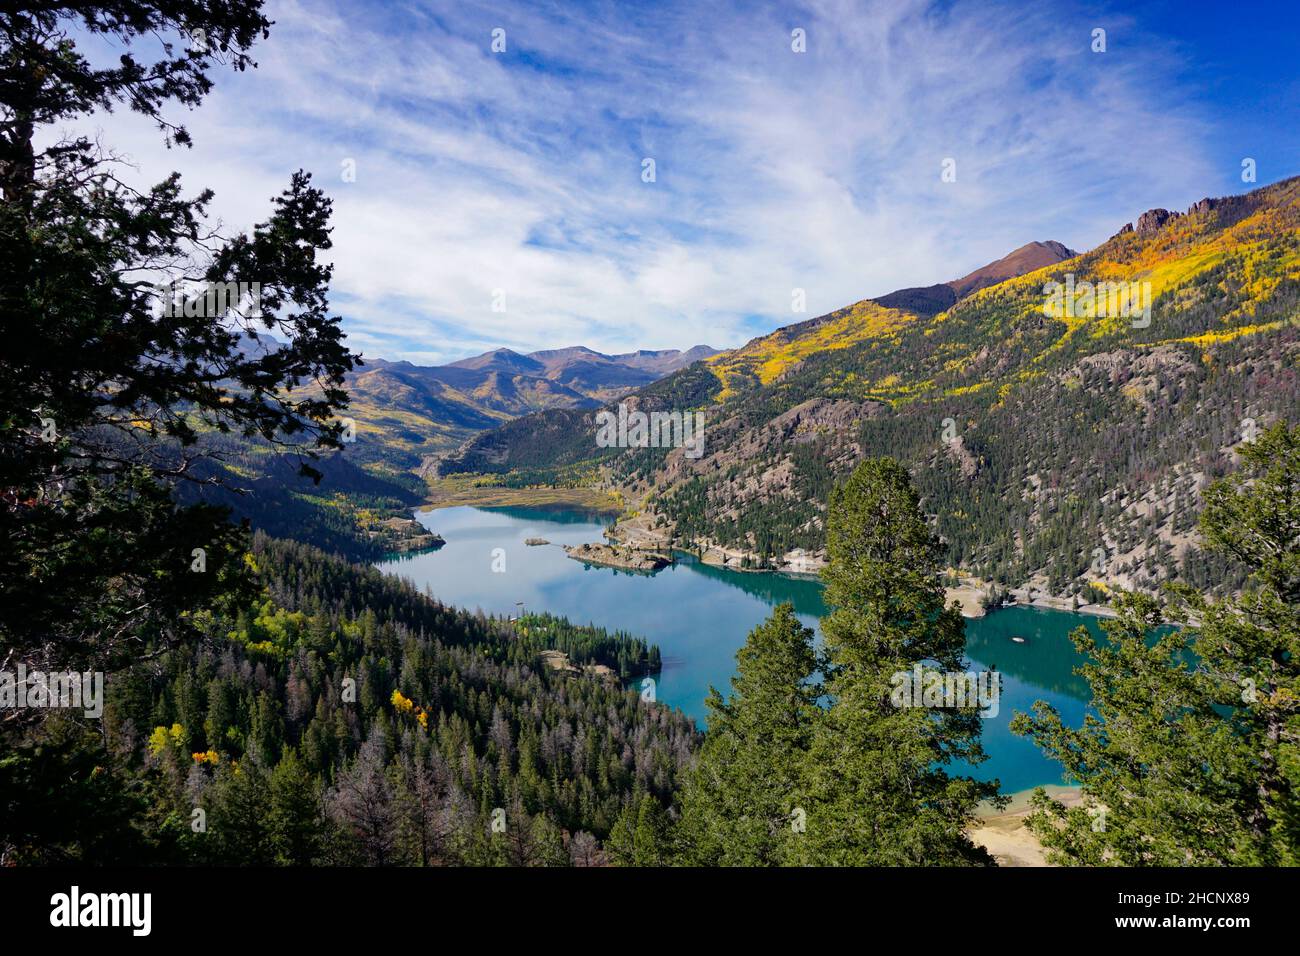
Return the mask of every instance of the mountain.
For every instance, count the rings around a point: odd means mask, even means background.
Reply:
[[[632,362],[637,356],[666,357],[683,369],[697,360],[706,360],[710,372],[674,378],[670,389],[691,380],[704,386],[703,393],[694,388],[676,398],[690,408],[708,397],[723,401],[746,389],[774,381],[809,356],[825,350],[849,348],[872,337],[884,329],[942,311],[957,301],[957,288],[972,289],[996,275],[1006,275],[1015,268],[1034,268],[1077,255],[1059,242],[1032,242],[960,279],[928,287],[903,289],[757,337],[738,349],[718,353],[701,346],[684,353],[634,353],[615,357]],[[557,452],[555,462],[571,463],[584,460],[593,447],[582,415],[567,415],[557,410],[545,416],[530,416],[524,424],[485,433],[470,441],[454,455],[439,454],[425,464],[425,470],[436,474],[470,470],[514,459],[526,466],[535,459],[528,447],[533,441]],[[580,352],[595,355],[582,347],[534,353],[526,358],[554,361],[556,356],[574,361]],[[498,353],[487,353],[464,362],[485,368]],[[557,451],[577,437],[578,447],[569,454]],[[501,361],[510,363],[526,357],[510,353]],[[715,397],[715,377],[723,388]]]
[[[644,384],[698,361],[717,355],[719,350],[700,345],[687,350],[646,350],[610,355],[597,352],[582,345],[522,354],[503,348],[452,363],[444,367],[499,371],[540,376],[556,380],[574,376],[574,370],[586,367],[604,367],[629,371],[628,380],[643,379],[637,384]]]
[[[613,355],[602,354],[581,346],[529,353],[526,357],[542,366],[544,377],[602,401],[609,400],[650,383],[692,363],[715,355],[718,351],[705,346],[696,346],[684,352],[677,350],[644,350]]]
[[[639,514],[619,526],[624,538],[701,549],[713,559],[764,567],[814,566],[824,546],[823,521],[829,489],[863,457],[889,454],[908,465],[943,538],[951,566],[1011,585],[1032,582],[1058,593],[1093,595],[1106,586],[1150,587],[1176,576],[1195,585],[1234,578],[1232,568],[1211,567],[1194,543],[1201,488],[1233,467],[1235,446],[1275,419],[1299,420],[1300,179],[1290,179],[1238,196],[1202,200],[1183,213],[1153,208],[1093,251],[1076,255],[1058,243],[1032,243],[955,281],[870,299],[759,338],[653,383],[624,400],[644,410],[703,409],[707,423],[704,455],[691,460],[680,449],[598,449],[591,409],[559,409],[507,424],[428,464],[430,473],[488,472],[504,483],[580,481],[593,474],[640,502]]]
[[[808,357],[819,352],[850,348],[883,336],[889,337],[919,319],[951,308],[961,297],[997,281],[994,277],[1009,278],[1071,258],[1076,254],[1058,242],[1033,242],[956,280],[930,287],[903,289],[875,299],[863,300],[844,309],[781,329],[753,340],[738,349],[713,358],[710,362],[723,385],[723,399],[757,384],[768,384]]]
[[[372,358],[348,376],[344,385],[351,398],[349,415],[356,423],[357,443],[350,453],[363,462],[381,460],[400,471],[412,468],[426,455],[453,448],[473,435],[529,413],[556,408],[590,408],[644,386],[691,363],[715,355],[717,351],[701,345],[684,352],[678,350],[644,351],[609,356],[581,346],[523,354],[503,348],[441,366],[423,366]]]
[[[720,351],[703,345],[699,345],[683,352],[672,350],[643,350],[611,356],[614,360],[631,367],[638,368],[664,375],[716,355]]]
[[[1022,246],[1006,256],[971,272],[961,278],[928,287],[905,288],[873,300],[878,305],[891,309],[899,309],[925,315],[933,315],[951,308],[958,299],[987,286],[1075,257],[1078,253],[1055,241],[1040,242],[1036,241]]]
[[[974,271],[959,279],[946,283],[959,298],[985,287],[1044,268],[1067,259],[1073,258],[1079,254],[1056,241],[1039,242],[1035,241],[1022,246],[1006,256]]]
[[[516,374],[541,375],[545,372],[546,366],[535,358],[517,353],[509,349],[501,348],[450,364],[445,367],[469,369],[478,371],[487,370]]]

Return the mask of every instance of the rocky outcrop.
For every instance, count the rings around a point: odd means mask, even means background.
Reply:
[[[956,463],[963,477],[967,479],[972,478],[979,472],[980,462],[965,446],[962,436],[956,436],[945,443],[946,452]]]
[[[1230,224],[1251,210],[1250,197],[1240,196],[1219,198],[1206,197],[1192,204],[1184,214],[1161,208],[1152,208],[1138,218],[1136,230],[1133,223],[1126,223],[1111,239],[1134,233],[1140,236],[1147,237],[1155,234],[1168,223],[1184,217],[1203,217],[1215,212],[1221,224]]]
[[[1152,235],[1158,231],[1168,222],[1181,216],[1181,214],[1162,208],[1154,208],[1143,213],[1138,219],[1135,230],[1137,235],[1145,237]]]
[[[444,545],[445,541],[440,535],[430,532],[416,520],[406,518],[394,517],[379,522],[377,526],[368,530],[369,537],[382,543],[385,548],[394,553],[406,553],[420,551],[436,550]]]
[[[640,572],[653,573],[673,563],[673,558],[660,553],[610,545],[588,543],[575,546],[565,546],[564,550],[569,557],[589,564]]]

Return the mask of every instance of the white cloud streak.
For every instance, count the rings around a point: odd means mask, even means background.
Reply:
[[[218,214],[231,227],[248,228],[298,167],[307,167],[335,200],[334,299],[354,345],[369,354],[431,363],[502,345],[524,350],[582,343],[603,350],[739,344],[752,335],[900,287],[947,281],[1034,239],[1057,239],[1077,248],[1093,246],[1149,205],[1187,206],[1221,181],[1205,159],[1203,118],[1174,98],[1171,53],[1123,17],[1083,17],[1072,3],[819,2],[793,13],[774,7],[731,12],[695,4],[568,9],[421,2],[398,8],[295,0],[267,4],[276,25],[248,75],[220,75],[209,102],[185,120],[197,140],[194,150],[162,150],[157,132],[126,113],[93,118],[108,143],[134,156],[147,180],[180,168],[191,188],[214,187]],[[1109,29],[1108,53],[1088,49],[1093,26]],[[794,287],[807,290],[808,314],[789,313]],[[957,183],[940,182],[941,162],[951,156],[957,163]],[[793,27],[807,30],[808,53],[790,51]],[[507,52],[490,53],[491,29],[506,29]],[[641,182],[641,160],[655,158],[658,182]],[[343,160],[356,160],[356,183],[340,179]],[[496,289],[505,291],[506,313],[490,309]]]

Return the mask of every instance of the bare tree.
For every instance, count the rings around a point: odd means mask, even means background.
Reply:
[[[569,842],[568,850],[570,858],[575,867],[598,867],[608,865],[608,860],[597,839],[594,835],[586,831],[579,831],[573,835]]]
[[[440,756],[435,750],[426,761],[407,753],[400,762],[400,781],[397,800],[398,824],[403,844],[411,860],[418,860],[423,867],[446,862],[449,839],[452,827],[447,800],[447,775],[445,767],[439,767]]]
[[[385,771],[384,759],[386,747],[383,732],[376,729],[363,744],[351,766],[339,778],[330,795],[329,810],[331,817],[354,839],[364,862],[369,865],[382,866],[392,863],[397,834],[393,787]]]

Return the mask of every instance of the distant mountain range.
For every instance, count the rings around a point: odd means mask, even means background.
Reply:
[[[480,473],[507,484],[600,480],[641,504],[620,526],[623,536],[659,546],[696,547],[715,560],[760,567],[808,566],[824,550],[823,523],[828,492],[862,457],[889,454],[909,466],[955,567],[1012,585],[1026,583],[1094,598],[1108,586],[1149,587],[1175,576],[1196,585],[1234,579],[1193,547],[1202,487],[1234,467],[1235,446],[1275,419],[1300,420],[1300,183],[1292,178],[1243,195],[1201,200],[1184,213],[1152,208],[1096,249],[1079,254],[1056,242],[1034,242],[961,278],[936,285],[898,290],[774,332],[646,385],[623,400],[645,410],[703,409],[708,423],[704,456],[691,460],[679,450],[598,448],[592,410],[560,407],[507,423],[425,463],[427,474]],[[1101,298],[1064,309],[1051,290],[1115,287],[1148,295],[1149,313],[1132,315]]]
[[[464,369],[480,372],[493,372],[544,379],[564,386],[587,398],[608,399],[649,383],[690,364],[717,354],[718,350],[700,345],[687,350],[647,350],[609,355],[579,346],[521,354],[502,348],[453,363],[433,370]]]
[[[956,280],[927,287],[906,288],[824,315],[775,330],[738,348],[699,357],[708,360],[708,373],[703,375],[705,392],[716,403],[776,380],[820,352],[845,349],[873,340],[888,328],[914,321],[917,316],[933,316],[951,307],[962,296],[1004,280],[1072,258],[1078,254],[1057,241],[1035,241]],[[497,472],[515,467],[566,465],[584,461],[591,451],[586,416],[555,414],[528,418],[515,426],[482,433],[453,454],[439,453],[424,463],[424,472],[436,475],[479,470]],[[541,441],[549,446],[558,439],[554,454],[535,455],[528,437],[533,428],[540,428]],[[482,366],[497,352],[464,361]],[[688,406],[695,407],[694,388],[684,397]],[[571,429],[572,435],[566,440],[552,432]],[[553,355],[576,351],[560,349]]]
[[[580,346],[522,354],[503,348],[441,366],[420,366],[407,362],[370,359],[346,378],[345,387],[351,399],[348,415],[357,422],[358,445],[353,455],[363,461],[378,457],[403,468],[413,468],[424,456],[451,449],[475,434],[521,416],[547,409],[591,408],[636,390],[697,361],[716,355],[717,351],[701,344],[688,350],[644,350],[611,356]]]

